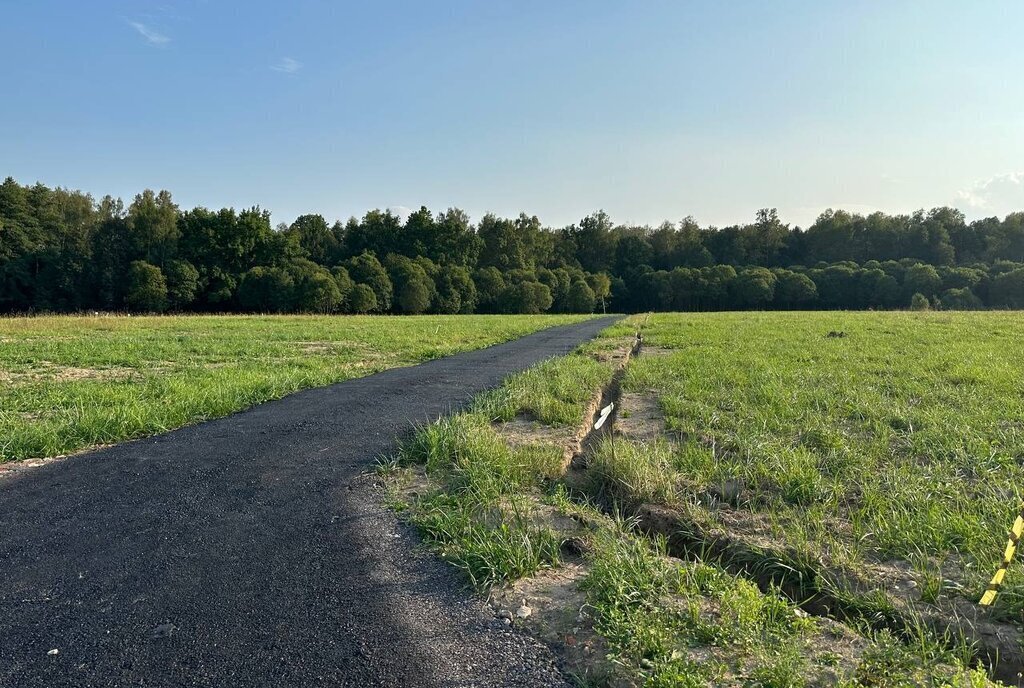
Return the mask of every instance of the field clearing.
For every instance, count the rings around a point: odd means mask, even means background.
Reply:
[[[1020,621],[1024,602],[1024,566],[1015,561],[993,610],[976,603],[1001,558],[1008,528],[1020,507],[1024,452],[1024,337],[1020,313],[817,313],[661,314],[628,318],[576,353],[511,378],[502,389],[478,399],[473,410],[424,429],[386,472],[396,477],[393,500],[434,546],[500,605],[531,598],[535,609],[521,624],[557,648],[572,666],[596,682],[622,680],[649,685],[984,685],[992,677],[1015,682],[1022,662]],[[602,431],[591,431],[595,411],[614,400],[616,409]],[[582,604],[592,611],[567,626],[560,620]],[[628,355],[629,343],[638,329],[644,341]]]
[[[587,316],[426,316],[404,317],[370,316],[195,316],[149,317],[90,316],[0,318],[0,463],[61,455],[88,447],[149,435],[224,415],[297,391],[503,342],[546,327],[580,321]]]

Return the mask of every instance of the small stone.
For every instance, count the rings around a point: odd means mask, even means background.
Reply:
[[[654,670],[654,663],[650,659],[644,658],[640,660],[640,667],[645,670]]]
[[[496,616],[499,618],[508,620],[510,623],[513,618],[512,612],[506,609],[502,609],[497,612]]]
[[[918,583],[914,580],[907,580],[906,583],[907,586],[912,589],[918,587]]]
[[[166,623],[165,624],[161,624],[155,627],[152,632],[153,639],[170,637],[177,628],[173,623]]]
[[[794,615],[799,618],[808,618],[809,614],[805,611],[799,608],[794,608]]]
[[[58,655],[59,653],[59,649],[55,648],[50,650],[47,653],[47,655],[52,656]]]
[[[516,617],[520,619],[526,619],[532,614],[532,610],[527,604],[525,599],[522,604],[517,610],[516,613]]]

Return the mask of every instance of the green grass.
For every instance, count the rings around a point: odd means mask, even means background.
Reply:
[[[795,608],[777,595],[765,595],[751,582],[730,575],[709,564],[671,562],[664,557],[664,542],[647,543],[625,532],[605,531],[600,534],[591,569],[583,584],[597,615],[597,629],[609,642],[621,662],[644,670],[647,686],[703,686],[738,673],[762,686],[803,686],[812,655],[807,643],[814,634],[815,621],[798,615]],[[702,662],[697,662],[689,651],[695,645],[719,649]]]
[[[583,320],[581,316],[446,316],[390,317],[273,316],[87,317],[0,318],[0,462],[65,454],[79,449],[144,436],[231,413],[304,388],[315,387],[509,340],[545,327]]]
[[[560,541],[552,530],[533,521],[530,505],[523,495],[543,476],[551,474],[559,457],[552,452],[531,449],[513,450],[490,429],[486,416],[478,412],[457,415],[426,427],[401,449],[400,463],[423,465],[439,489],[418,500],[410,520],[446,560],[464,571],[473,585],[482,589],[501,581],[519,578],[558,563]]]
[[[911,568],[933,599],[942,585],[973,600],[979,595],[1001,557],[1007,530],[1021,504],[1021,460],[1024,448],[1024,321],[1019,313],[740,313],[732,314],[659,314],[651,317],[644,328],[646,344],[671,349],[670,355],[642,356],[630,366],[623,386],[629,392],[655,391],[671,431],[682,439],[668,448],[632,447],[617,450],[632,457],[612,472],[615,484],[624,485],[638,472],[657,472],[659,490],[653,495],[636,490],[633,497],[685,504],[708,487],[728,481],[742,485],[742,509],[753,528],[784,544],[862,571],[868,562],[887,562]],[[1024,608],[1024,570],[1017,561],[997,605],[999,613],[1018,616]],[[709,508],[704,515],[713,522],[721,513]],[[845,331],[845,338],[826,337],[829,331]]]
[[[632,319],[606,330],[603,339],[511,378],[499,389],[479,397],[468,411],[423,428],[404,446],[392,469],[417,471],[427,479],[410,500],[395,500],[429,545],[482,590],[563,565],[562,545],[570,536],[548,510],[587,525],[583,550],[585,609],[616,665],[638,686],[813,686],[990,685],[984,671],[967,668],[965,648],[937,640],[926,630],[899,636],[866,623],[847,625],[806,615],[780,592],[695,551],[685,560],[669,558],[664,539],[639,536],[630,520],[615,520],[616,511],[645,503],[669,504],[703,519],[714,519],[698,497],[709,483],[742,476],[746,497],[757,505],[735,510],[756,515],[771,527],[788,524],[800,513],[803,530],[783,532],[779,542],[788,543],[795,531],[804,546],[830,527],[811,521],[835,515],[818,506],[822,495],[833,495],[845,483],[822,472],[816,453],[798,445],[789,461],[774,453],[771,464],[752,468],[734,436],[715,433],[727,403],[734,409],[757,404],[760,427],[749,429],[753,440],[777,450],[785,443],[772,436],[765,393],[745,388],[760,369],[741,355],[730,361],[726,352],[745,354],[748,349],[725,335],[750,336],[738,323],[763,315],[661,316]],[[574,429],[582,422],[588,400],[612,378],[614,363],[591,356],[620,345],[643,323],[647,344],[677,349],[666,356],[642,356],[630,364],[624,383],[628,391],[655,390],[665,408],[692,408],[695,390],[731,390],[710,402],[718,408],[700,419],[717,423],[705,427],[687,413],[667,413],[671,428],[684,433],[682,442],[636,443],[618,439],[591,446],[586,477],[565,477],[560,448],[544,444],[542,431],[535,445],[506,441],[501,425],[527,417],[546,429]],[[810,408],[775,410],[783,416],[812,421],[806,427],[793,425],[831,457],[840,455],[841,441],[826,432],[830,422],[810,419],[822,404]],[[788,365],[777,357],[763,367],[795,398],[813,391],[786,378]],[[808,317],[807,332],[841,328],[856,330],[845,315],[823,314]],[[773,335],[782,340],[802,331],[795,315],[781,314]],[[693,370],[709,345],[695,342],[709,330],[722,336],[721,349],[700,362],[700,377]],[[826,361],[835,377],[851,384],[843,369],[856,359],[838,353]],[[750,344],[749,355],[787,356],[795,347]],[[746,470],[757,471],[765,490],[749,494]],[[887,611],[867,598],[855,598],[867,615]],[[792,564],[775,558],[752,567],[786,569]],[[691,317],[694,321],[682,338],[677,331]],[[811,333],[806,345],[817,353]],[[851,336],[828,344],[857,341]]]

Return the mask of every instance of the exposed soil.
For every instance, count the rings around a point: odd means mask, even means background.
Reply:
[[[620,395],[615,425],[616,434],[620,435],[629,440],[650,443],[654,443],[660,438],[672,439],[666,429],[666,420],[659,401],[653,390],[643,393],[635,393],[625,392]]]
[[[620,666],[608,659],[609,650],[602,637],[595,632],[585,593],[580,590],[579,583],[586,576],[587,568],[578,564],[568,563],[491,591],[489,602],[498,619],[508,619],[511,625],[532,635],[555,651],[571,674],[586,681],[585,685],[599,684],[611,688],[633,688],[637,685]],[[525,604],[531,613],[523,619],[515,614]]]
[[[16,384],[29,381],[71,382],[86,380],[118,381],[132,379],[142,375],[142,372],[134,368],[115,366],[100,368],[85,368],[61,365],[45,361],[42,361],[29,371],[10,371],[0,370],[0,381]]]

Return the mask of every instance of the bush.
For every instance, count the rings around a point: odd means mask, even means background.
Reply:
[[[1016,309],[1024,309],[1024,268],[1018,268],[1000,274],[993,279],[989,291],[990,298],[993,305]]]
[[[165,271],[166,275],[167,289],[169,303],[172,308],[181,309],[192,303],[195,299],[199,291],[199,274],[197,270],[190,262],[182,260],[171,260],[168,264]]]
[[[910,309],[914,311],[925,311],[930,310],[930,304],[928,298],[920,293],[915,293],[911,298],[910,305]]]
[[[355,285],[348,272],[343,266],[337,266],[331,270],[331,274],[339,290],[340,300],[338,308],[344,312],[350,312],[350,304],[349,306],[351,291]]]
[[[568,312],[575,313],[592,313],[595,306],[596,297],[594,292],[588,284],[582,280],[576,280],[571,284],[566,297],[566,308]]]
[[[368,286],[364,284],[356,284],[352,289],[349,296],[349,308],[350,312],[358,314],[363,314],[375,311],[378,307],[378,303],[374,291]]]
[[[477,301],[476,287],[467,268],[460,266],[444,266],[438,271],[436,295],[433,310],[439,313],[474,313]]]
[[[550,290],[547,286],[537,282],[525,281],[505,288],[501,293],[498,300],[498,309],[500,313],[516,314],[538,314],[547,311],[551,306],[553,301]]]
[[[942,280],[934,266],[922,264],[916,264],[907,269],[904,278],[904,288],[907,293],[917,293],[927,297],[933,296],[937,294],[942,285]]]
[[[393,288],[393,305],[396,311],[409,314],[421,314],[429,309],[435,289],[434,284],[423,265],[416,261],[402,255],[390,254],[385,261]]]
[[[167,285],[164,275],[158,267],[144,261],[133,261],[130,265],[128,270],[126,304],[129,310],[143,312],[162,312],[168,308],[168,292]]]
[[[968,288],[956,288],[945,291],[940,300],[942,310],[980,310],[983,306],[981,300]]]
[[[295,293],[294,308],[300,312],[309,313],[330,313],[336,311],[341,303],[341,293],[335,280],[327,271],[320,271],[306,277],[296,286]]]
[[[732,288],[736,305],[743,308],[759,308],[767,306],[774,298],[775,294],[776,276],[766,268],[749,268],[739,272],[737,279],[732,283]]]
[[[805,275],[787,270],[781,270],[776,274],[777,279],[774,294],[776,302],[784,308],[792,308],[809,305],[818,298],[817,288],[813,280]]]
[[[373,290],[375,297],[375,304],[373,308],[383,311],[389,310],[392,304],[393,286],[388,274],[384,267],[372,252],[365,252],[347,261],[344,265],[352,279],[357,283],[367,285]]]
[[[480,307],[484,311],[494,312],[498,310],[498,303],[506,287],[505,281],[500,271],[493,267],[486,267],[476,272],[473,279]]]
[[[242,308],[250,312],[271,313],[287,312],[292,308],[294,291],[294,280],[288,272],[280,268],[258,266],[249,270],[243,275],[238,292],[238,298]]]

